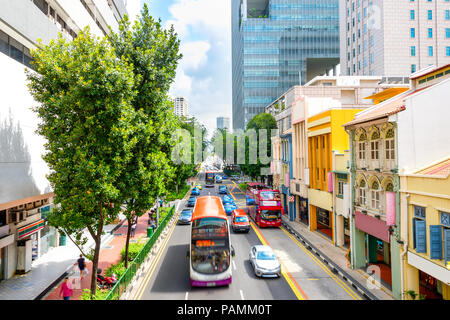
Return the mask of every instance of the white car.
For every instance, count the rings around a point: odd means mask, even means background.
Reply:
[[[275,255],[272,250],[270,246],[264,245],[256,245],[251,247],[249,255],[250,264],[251,264],[254,270],[256,276],[261,277],[281,277],[281,267],[280,263]]]

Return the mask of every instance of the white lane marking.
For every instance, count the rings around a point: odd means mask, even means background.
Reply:
[[[185,300],[188,300],[188,296],[189,292],[186,292],[185,296]]]
[[[232,261],[233,267],[233,269],[236,270],[236,265],[234,260]]]
[[[241,300],[245,300],[244,297],[243,292],[244,291],[240,290]]]

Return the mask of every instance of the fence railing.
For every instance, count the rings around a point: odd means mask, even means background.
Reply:
[[[173,215],[175,210],[175,206],[173,206],[152,235],[142,249],[131,263],[125,272],[118,280],[105,299],[106,300],[118,300],[123,293],[131,282],[135,275],[137,271],[148,255],[153,246],[157,240],[161,233],[167,225]]]

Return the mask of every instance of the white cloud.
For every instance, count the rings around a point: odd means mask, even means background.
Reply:
[[[208,59],[208,55],[207,54],[211,47],[210,43],[206,41],[194,41],[190,42],[181,43],[180,50],[183,55],[183,57],[180,64],[183,70],[193,69],[197,69],[201,66],[205,65]]]
[[[171,15],[164,26],[169,27],[173,25],[181,42],[180,50],[184,57],[179,64],[175,81],[170,91],[171,96],[179,95],[187,97],[189,105],[189,114],[196,117],[199,121],[205,125],[210,133],[215,130],[217,116],[231,116],[231,7],[230,0],[175,0],[168,10]]]
[[[125,3],[129,18],[132,23],[136,20],[136,16],[140,15],[141,5],[141,0],[126,0]]]

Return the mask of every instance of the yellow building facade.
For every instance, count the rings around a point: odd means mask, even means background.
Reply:
[[[431,165],[412,174],[401,175],[402,225],[404,243],[401,258],[403,270],[403,299],[421,298],[450,300],[450,157]]]
[[[309,184],[308,194],[310,218],[310,230],[315,231],[319,231],[329,237],[334,244],[336,244],[335,230],[336,218],[333,212],[333,190],[338,191],[334,188],[339,186],[339,180],[344,184],[348,183],[347,164],[345,156],[349,148],[349,138],[343,127],[344,124],[352,120],[355,114],[364,109],[331,109],[312,116],[307,119],[307,128],[309,160]],[[344,225],[343,221],[339,221],[339,233],[342,237]]]

